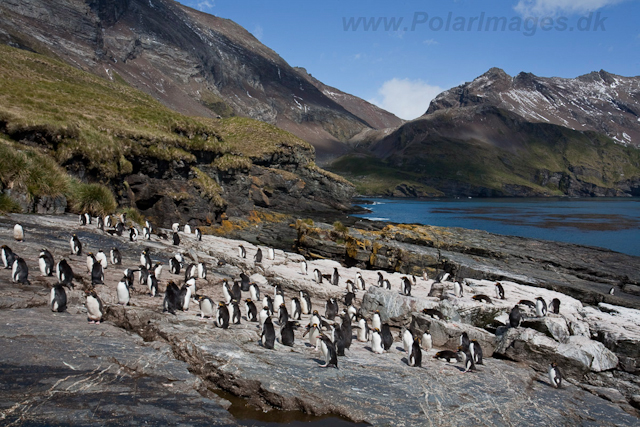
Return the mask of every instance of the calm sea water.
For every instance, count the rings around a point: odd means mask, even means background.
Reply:
[[[398,199],[362,199],[371,200],[374,204],[360,204],[374,212],[357,216],[374,220],[389,221],[401,223],[417,223],[438,226],[485,230],[492,233],[566,242],[606,248],[631,255],[640,256],[640,198],[612,199],[571,199],[567,198],[549,199],[494,199],[474,198],[467,199],[410,200]]]

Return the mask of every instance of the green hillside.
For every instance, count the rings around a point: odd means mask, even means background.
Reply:
[[[303,166],[317,169],[313,163],[314,151],[312,146],[291,134],[271,125],[251,119],[238,117],[211,119],[184,116],[167,108],[151,97],[129,86],[115,73],[111,81],[82,71],[50,58],[0,44],[0,117],[1,149],[15,157],[45,159],[30,163],[31,174],[36,174],[36,168],[52,172],[61,185],[40,182],[38,190],[25,182],[18,184],[15,180],[17,173],[5,170],[0,175],[0,190],[15,188],[31,198],[47,194],[70,194],[67,183],[80,181],[65,176],[64,180],[58,175],[66,170],[76,175],[81,171],[82,181],[104,184],[113,190],[122,185],[124,177],[134,172],[135,164],[144,160],[190,166],[200,163],[220,170],[247,169],[255,162],[266,163],[282,154],[298,153],[296,160]],[[202,186],[202,172],[193,170],[193,184]],[[14,206],[3,195],[4,206]],[[211,195],[211,184],[205,193]]]
[[[559,126],[537,123],[528,123],[515,114],[495,108],[473,108],[459,111],[444,111],[406,124],[384,139],[368,147],[369,155],[348,155],[337,160],[328,168],[350,179],[357,186],[359,193],[367,195],[390,195],[401,181],[417,186],[432,187],[434,194],[452,196],[464,195],[483,196],[607,196],[640,195],[640,150],[618,144],[606,136],[593,132],[580,132]]]

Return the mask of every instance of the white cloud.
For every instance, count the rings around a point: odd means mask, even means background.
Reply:
[[[551,16],[561,14],[581,14],[593,11],[603,7],[619,3],[625,0],[519,0],[514,9],[523,16]]]
[[[255,26],[253,33],[254,37],[259,40],[261,41],[264,34],[264,31],[262,26],[258,24],[258,25]]]
[[[197,4],[197,9],[204,12],[204,11],[208,10],[213,9],[215,4],[214,1],[210,0],[202,0],[204,1],[199,1]]]
[[[401,118],[408,120],[414,119],[424,114],[428,108],[430,101],[437,95],[444,90],[438,86],[430,85],[419,79],[415,80],[394,78],[383,83],[378,92],[378,96],[368,101],[392,113]]]
[[[423,44],[428,45],[428,46],[440,44],[435,40],[433,39],[423,40]]]

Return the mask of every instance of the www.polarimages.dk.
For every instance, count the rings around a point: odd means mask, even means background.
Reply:
[[[587,14],[571,21],[567,16],[552,17],[548,16],[541,17],[535,16],[522,17],[488,16],[483,12],[475,16],[468,16],[454,15],[451,11],[445,16],[436,15],[432,16],[426,12],[414,12],[410,20],[403,17],[342,17],[343,31],[385,31],[390,32],[429,31],[436,32],[443,31],[462,32],[466,31],[485,32],[520,32],[526,36],[534,36],[538,30],[545,32],[554,31],[563,32],[581,31],[606,31],[605,24],[607,17],[601,16],[600,12]]]

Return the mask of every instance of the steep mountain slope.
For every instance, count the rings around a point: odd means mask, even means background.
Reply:
[[[73,65],[112,79],[122,78],[129,83],[151,95],[170,108],[188,115],[208,117],[239,115],[261,120],[292,132],[315,146],[320,159],[345,150],[344,142],[363,130],[373,128],[378,117],[390,117],[379,112],[360,117],[326,95],[274,52],[262,44],[243,28],[231,21],[196,11],[171,0],[5,0],[0,5],[0,40],[9,44],[56,56]]]
[[[332,99],[354,115],[363,119],[374,129],[379,129],[396,128],[406,122],[393,114],[374,105],[362,99],[344,92],[336,88],[326,85],[308,73],[306,69],[299,67],[295,67],[296,71],[325,95]]]
[[[640,78],[616,76],[602,71],[573,79],[543,78],[524,73],[512,78],[499,68],[493,68],[473,81],[441,93],[432,101],[428,110],[422,117],[406,123],[390,134],[384,134],[380,131],[364,131],[375,136],[359,146],[357,152],[336,160],[329,168],[350,179],[361,193],[405,197],[456,196],[619,196],[640,195],[640,92]]]
[[[640,146],[640,77],[624,77],[608,73],[604,71],[594,72],[571,79],[553,77],[549,78],[540,77],[524,72],[512,78],[499,68],[493,68],[473,81],[451,89],[440,94],[432,101],[426,115],[442,109],[479,105],[489,105],[515,112],[527,121],[554,124],[581,131],[595,131],[605,134],[620,143]]]
[[[220,221],[225,215],[248,215],[256,206],[287,212],[334,212],[348,209],[354,186],[314,165],[314,147],[291,134],[267,123],[240,117],[213,119],[188,117],[170,110],[151,97],[121,81],[105,79],[35,53],[0,45],[0,134],[4,150],[27,151],[53,159],[79,180],[104,184],[113,189],[120,207],[134,207],[158,225],[166,226],[175,221],[201,225]],[[16,197],[13,175],[0,173],[0,191]],[[3,163],[0,172],[8,165]]]
[[[556,125],[543,123],[531,123],[512,111],[486,105],[479,105],[438,110],[405,124],[388,136],[370,145],[365,154],[345,156],[334,162],[330,169],[346,177],[356,184],[358,191],[368,194],[408,197],[449,196],[555,196],[564,195],[588,197],[593,196],[640,196],[640,151],[634,147],[618,144],[606,136],[592,131],[580,132]],[[367,178],[352,171],[364,169],[366,165],[375,165]],[[386,186],[376,185],[376,177],[390,177]]]

